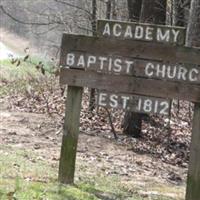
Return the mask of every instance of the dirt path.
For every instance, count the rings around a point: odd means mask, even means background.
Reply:
[[[183,168],[179,168],[171,165],[165,164],[159,160],[149,155],[140,155],[128,150],[127,147],[122,145],[118,142],[103,135],[97,135],[94,133],[85,133],[81,132],[79,141],[77,161],[83,163],[87,168],[88,174],[94,174],[98,171],[102,171],[109,175],[116,175],[120,176],[122,181],[135,181],[137,184],[142,185],[151,180],[153,180],[159,184],[172,184],[171,187],[174,185],[182,185],[183,188],[187,170]],[[0,109],[0,143],[3,145],[10,145],[22,149],[28,149],[37,152],[43,159],[48,161],[53,164],[58,164],[62,132],[62,126],[56,118],[51,118],[42,114],[38,114],[15,112],[10,112],[3,102],[2,99]]]

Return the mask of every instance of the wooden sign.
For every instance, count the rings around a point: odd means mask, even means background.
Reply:
[[[81,53],[88,53],[97,54],[103,56],[115,56],[128,57],[142,59],[151,60],[155,60],[163,62],[174,63],[190,64],[195,66],[200,64],[200,49],[196,48],[183,47],[159,44],[160,43],[153,43],[142,41],[138,41],[120,40],[105,38],[93,37],[80,35],[76,35],[64,34],[63,37],[61,51],[61,65],[66,67],[66,54],[71,52],[78,51]]]
[[[63,84],[84,87],[94,88],[102,90],[106,90],[112,92],[143,95],[158,97],[173,99],[173,98],[178,99],[186,100],[196,102],[200,102],[200,85],[185,84],[173,82],[167,82],[159,80],[139,78],[127,76],[119,76],[107,74],[103,74],[95,72],[78,70],[74,69],[65,69],[61,71],[62,74],[59,81]]]
[[[174,98],[192,101],[196,102],[200,102],[200,86],[199,82],[200,66],[200,50],[183,47],[175,47],[153,43],[137,41],[130,42],[123,40],[111,40],[102,38],[64,34],[61,51],[61,64],[62,66],[60,80],[61,84],[65,84],[77,86],[95,88],[114,92],[143,95],[166,98]],[[158,58],[165,61],[151,61],[148,59],[158,59]],[[134,65],[135,59],[138,59],[138,67]],[[71,69],[68,68],[78,68],[83,70]],[[183,63],[174,65],[170,63],[180,63]],[[120,76],[114,74],[119,72]],[[102,70],[103,73],[98,73]],[[188,63],[195,63],[193,64],[186,64]],[[147,57],[145,60],[142,58]],[[133,74],[135,76],[129,76]]]
[[[161,62],[157,61],[140,59],[128,57],[116,56],[102,55],[93,53],[75,51],[66,53],[66,60],[63,66],[66,67],[73,68],[82,69],[86,71],[95,71],[97,72],[118,75],[127,75],[131,76],[151,78],[156,79],[173,81],[182,82],[190,82],[193,84],[200,84],[200,67],[197,65],[187,64],[178,64],[180,63],[175,64],[167,62]]]
[[[139,23],[130,22],[126,22],[102,20],[98,20],[97,30],[97,35],[100,36],[104,37],[113,38],[133,40],[140,40],[152,42],[167,43],[169,43],[179,45],[184,45],[185,43],[186,33],[186,29],[181,27],[175,27],[160,25],[145,24]]]
[[[66,110],[59,168],[59,179],[61,183],[72,184],[74,179],[76,152],[78,140],[81,104],[83,87],[98,88],[100,91],[97,98],[97,104],[101,106],[148,113],[169,114],[170,106],[170,101],[161,98],[172,99],[180,99],[195,102],[193,129],[191,151],[191,156],[188,177],[187,200],[199,200],[200,166],[199,157],[200,123],[200,49],[180,46],[185,44],[185,29],[177,27],[159,26],[155,25],[104,21],[98,21],[98,37],[90,37],[86,36],[63,34],[60,63],[62,66],[60,76],[60,83],[68,85],[66,104]],[[145,97],[147,95],[152,97]]]
[[[166,99],[149,97],[144,96],[132,95],[123,94],[109,93],[101,91],[99,91],[97,97],[97,105],[100,106],[108,108],[114,108],[132,111],[142,113],[147,113],[165,115],[169,115],[170,113],[171,105],[171,101]]]

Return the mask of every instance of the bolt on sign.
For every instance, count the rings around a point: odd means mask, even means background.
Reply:
[[[124,22],[100,20],[98,23],[97,37],[93,37],[80,35],[64,34],[62,40],[60,63],[62,67],[60,75],[60,83],[68,86],[68,93],[66,101],[66,111],[59,169],[59,180],[63,183],[73,183],[74,179],[75,163],[79,129],[80,115],[83,87],[95,88],[98,89],[97,102],[98,105],[110,108],[117,108],[145,113],[156,113],[165,115],[169,114],[171,102],[170,99],[180,99],[190,101],[195,103],[192,143],[191,146],[191,158],[188,177],[187,200],[195,200],[200,199],[200,161],[199,157],[200,149],[200,79],[200,49],[194,48],[184,47],[185,39],[185,29],[177,27],[143,24]]]

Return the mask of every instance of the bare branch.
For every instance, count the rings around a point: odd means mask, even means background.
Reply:
[[[85,12],[89,15],[90,18],[92,15],[88,10],[86,10],[79,6],[77,6],[73,4],[60,0],[54,0],[55,2],[64,4],[68,6],[72,7]]]
[[[56,21],[42,22],[26,22],[17,18],[18,17],[15,17],[5,10],[3,6],[1,5],[0,4],[0,9],[2,12],[13,20],[19,23],[26,25],[30,25],[43,26],[57,24],[64,24],[60,21]]]

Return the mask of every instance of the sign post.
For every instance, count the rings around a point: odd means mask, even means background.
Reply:
[[[101,106],[148,113],[155,113],[168,115],[170,110],[170,99],[180,99],[190,101],[196,103],[195,107],[191,148],[191,159],[190,159],[188,180],[186,200],[195,200],[200,199],[200,195],[199,191],[200,185],[200,84],[200,49],[194,48],[184,47],[185,39],[185,29],[173,27],[143,24],[127,23],[102,20],[98,22],[98,37],[93,37],[76,35],[64,34],[62,41],[60,65],[62,65],[60,76],[60,84],[68,84],[68,92],[66,104],[66,112],[60,162],[59,171],[59,180],[63,183],[71,184],[74,180],[75,161],[79,129],[79,122],[83,87],[95,88],[100,90],[97,99],[97,104]]]
[[[191,145],[190,152],[190,159],[188,173],[187,187],[186,194],[186,200],[195,200],[200,199],[200,103],[195,103],[194,112],[193,122],[192,135]]]
[[[79,131],[80,115],[82,96],[83,88],[80,87],[68,86],[68,92],[66,100],[66,108],[65,115],[64,128],[62,142],[60,159],[59,168],[59,180],[61,183],[68,184],[73,184],[74,180],[75,164],[77,147]]]

